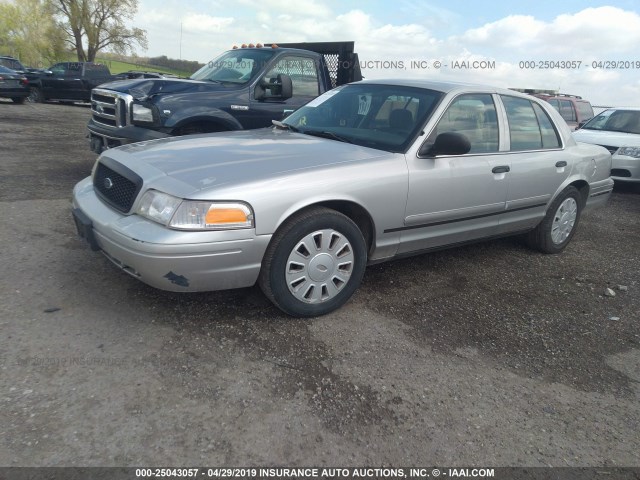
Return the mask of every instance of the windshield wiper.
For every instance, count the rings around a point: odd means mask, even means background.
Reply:
[[[333,132],[329,131],[307,130],[301,132],[308,135],[314,136],[331,139],[346,143],[353,143],[352,141]]]
[[[295,132],[299,132],[299,129],[289,124],[276,120],[272,120],[272,124],[277,127],[284,130],[289,130]]]

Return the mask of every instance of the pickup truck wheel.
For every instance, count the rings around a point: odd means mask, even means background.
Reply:
[[[30,93],[28,97],[29,101],[35,103],[40,103],[44,102],[44,97],[41,89],[36,87],[33,87],[30,89]]]
[[[11,102],[18,104],[24,104],[26,99],[26,97],[14,97],[10,99],[13,101]]]
[[[574,187],[567,187],[564,191],[560,193],[550,206],[544,219],[536,228],[529,233],[526,239],[529,246],[542,252],[551,254],[560,253],[568,244],[576,231],[580,216],[582,199],[579,191]]]
[[[265,294],[275,305],[289,315],[301,317],[309,317],[323,315],[340,307],[350,298],[360,284],[366,267],[366,243],[361,231],[353,221],[344,215],[331,209],[316,207],[290,218],[275,234],[265,254],[258,283]]]

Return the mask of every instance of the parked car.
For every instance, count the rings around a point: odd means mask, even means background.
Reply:
[[[0,97],[9,98],[15,103],[23,104],[29,95],[29,85],[27,80],[23,75],[3,66],[0,66]]]
[[[558,113],[544,101],[508,90],[433,81],[360,81],[328,91],[269,128],[168,138],[131,144],[105,151],[96,161],[92,175],[74,186],[73,214],[79,234],[126,273],[156,288],[173,291],[203,291],[247,287],[257,282],[269,299],[287,314],[306,317],[325,314],[345,304],[360,284],[366,265],[494,237],[524,233],[530,246],[547,253],[560,253],[574,236],[582,212],[607,202],[614,184],[610,177],[611,155],[602,147],[576,143]]]
[[[536,97],[544,99],[554,107],[560,114],[572,131],[575,130],[594,117],[594,112],[590,102],[577,95],[561,94],[552,95],[534,94]]]
[[[606,109],[581,128],[573,133],[575,141],[600,145],[612,152],[612,168],[611,175],[614,180],[620,182],[640,182],[640,108],[627,107]]]
[[[9,56],[0,56],[0,66],[3,66],[25,75],[28,80],[31,74],[37,75],[44,72],[44,70],[39,68],[26,67],[17,59],[13,57]]]
[[[354,41],[257,45],[249,44],[223,53],[209,62],[187,79],[170,78],[136,79],[104,84],[92,91],[92,116],[87,125],[91,150],[98,154],[106,149],[130,143],[174,136],[268,127],[273,119],[280,120],[289,113],[334,87],[362,79],[357,55],[354,51]]]
[[[54,65],[38,74],[35,72],[28,77],[31,89],[30,100],[34,102],[43,102],[49,100],[56,100],[69,103],[76,101],[89,102],[91,95],[91,89],[103,83],[112,81],[113,77],[106,65],[89,62],[62,62]]]
[[[2,66],[18,72],[26,71],[26,67],[23,66],[19,60],[13,57],[9,56],[0,56],[0,66]]]

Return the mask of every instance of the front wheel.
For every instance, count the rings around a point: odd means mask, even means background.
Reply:
[[[289,315],[301,317],[309,317],[323,315],[341,307],[352,295],[360,284],[365,271],[367,254],[365,241],[361,231],[353,221],[339,212],[318,206],[305,211],[291,218],[276,232],[265,254],[258,282],[265,295],[279,308]]]
[[[26,97],[14,97],[10,99],[12,100],[12,102],[17,104],[21,104],[25,103]]]
[[[561,252],[568,244],[576,231],[580,216],[582,199],[580,192],[574,187],[570,186],[561,192],[551,204],[543,221],[532,231],[527,235],[527,242],[529,246],[540,251],[553,254]]]

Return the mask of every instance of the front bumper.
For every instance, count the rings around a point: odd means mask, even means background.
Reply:
[[[89,135],[91,150],[99,154],[106,149],[137,142],[165,138],[170,134],[132,125],[121,127],[110,127],[99,124],[92,117],[87,126],[89,131]]]
[[[626,182],[640,182],[640,159],[632,157],[614,154],[612,157],[612,171],[611,176],[615,181]]]
[[[137,215],[124,215],[110,208],[96,196],[90,177],[75,185],[73,196],[74,217],[80,235],[86,239],[94,250],[99,250],[123,271],[149,285],[162,290],[185,292],[208,291],[247,287],[254,285],[259,274],[264,253],[272,235],[256,235],[254,229],[197,232],[172,230]]]

